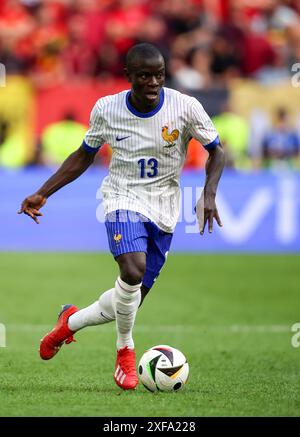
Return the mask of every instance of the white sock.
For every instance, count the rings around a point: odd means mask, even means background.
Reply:
[[[115,284],[115,292],[113,298],[113,304],[115,309],[117,333],[117,348],[118,350],[127,346],[131,349],[135,348],[132,336],[132,331],[134,324],[136,314],[140,303],[141,297],[140,289],[141,283],[133,286],[126,284],[119,276]]]
[[[114,288],[113,288],[103,293],[98,300],[89,306],[80,310],[69,317],[68,322],[68,326],[72,331],[76,331],[84,327],[97,325],[107,323],[115,319],[115,313],[113,307],[112,298],[114,294]]]

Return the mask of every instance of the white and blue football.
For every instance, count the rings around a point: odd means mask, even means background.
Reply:
[[[184,354],[179,350],[167,345],[158,345],[151,348],[144,353],[139,362],[138,369],[139,379],[146,389],[152,392],[163,391],[177,391],[183,388],[187,381],[189,373],[189,365]]]

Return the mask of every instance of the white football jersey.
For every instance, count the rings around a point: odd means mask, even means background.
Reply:
[[[84,139],[83,145],[90,153],[100,148],[104,143],[108,143],[112,149],[112,156],[107,177],[103,180],[101,188],[105,214],[120,209],[135,211],[140,213],[156,223],[158,227],[167,232],[173,232],[180,212],[180,187],[179,178],[185,159],[189,141],[193,137],[208,149],[216,146],[219,142],[216,130],[211,120],[197,99],[183,94],[175,90],[164,87],[161,91],[160,102],[155,109],[147,113],[140,113],[131,104],[129,99],[130,90],[100,98],[96,103],[91,113],[89,129]]]

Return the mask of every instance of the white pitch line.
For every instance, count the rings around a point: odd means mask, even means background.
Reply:
[[[191,333],[199,330],[199,327],[195,326],[173,325],[141,325],[137,324],[134,328],[135,332],[174,332],[178,333],[185,332],[183,333],[191,332]],[[7,332],[49,332],[53,327],[53,325],[17,324],[7,324],[6,327]],[[115,332],[116,328],[114,322],[110,323],[100,325],[88,327],[88,330],[94,330],[99,329],[108,332],[108,331]]]
[[[238,333],[278,333],[291,332],[291,327],[287,325],[242,325],[220,326],[209,325],[204,326],[180,325],[173,325],[137,324],[134,328],[134,332],[143,332],[147,333],[156,332],[181,333],[196,333],[215,332]],[[8,324],[6,327],[6,331],[9,335],[9,332],[31,332],[48,333],[53,327],[53,325],[29,324]],[[87,330],[92,330],[99,329],[108,332],[115,332],[115,323],[105,324],[91,327]]]
[[[258,333],[274,333],[291,332],[291,327],[290,327],[286,325],[233,325],[229,328],[232,332],[243,333],[249,333],[253,332]]]

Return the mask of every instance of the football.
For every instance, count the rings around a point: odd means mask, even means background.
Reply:
[[[157,345],[146,351],[142,356],[139,362],[138,369],[139,379],[146,389],[152,392],[162,391],[166,392],[177,391],[183,388],[183,387],[187,381],[189,373],[189,365],[186,358],[182,352],[170,346],[164,345]]]

